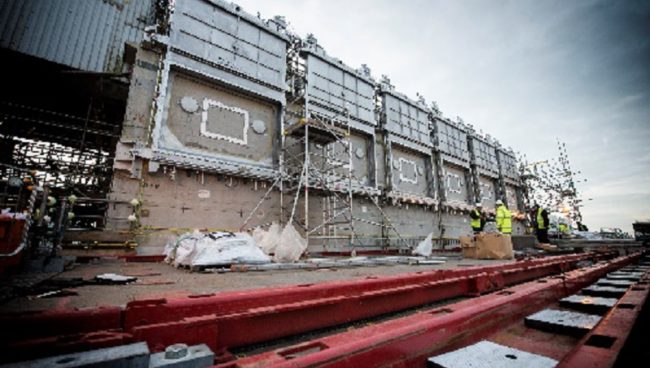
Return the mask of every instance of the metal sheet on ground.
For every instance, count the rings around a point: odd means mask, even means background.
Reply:
[[[626,280],[637,281],[641,279],[643,277],[644,273],[640,272],[634,272],[636,273],[628,272],[614,272],[607,275],[607,278],[613,280],[615,279],[620,280]]]
[[[581,293],[585,295],[605,297],[619,297],[625,294],[628,288],[623,288],[608,286],[604,286],[592,285],[588,287],[581,290]]]
[[[76,367],[110,367],[133,368],[145,368],[149,367],[149,350],[147,344],[142,342],[132,344],[76,353],[56,356],[25,362],[21,362],[2,366],[6,368],[55,367],[71,368]]]
[[[533,328],[560,333],[573,334],[582,334],[586,333],[594,327],[600,320],[600,316],[576,312],[550,309],[546,309],[524,318],[526,326]]]
[[[626,288],[631,286],[636,283],[634,281],[626,280],[618,280],[616,279],[612,280],[605,278],[598,280],[596,284],[600,286],[606,286],[621,287]]]
[[[614,298],[608,298],[580,295],[573,295],[560,300],[559,305],[566,308],[598,314],[604,314],[617,303],[618,299]]]
[[[428,359],[428,367],[451,368],[513,368],[517,367],[538,368],[547,368],[555,367],[558,362],[550,358],[544,356],[523,351],[487,341],[482,341],[473,345],[434,357]]]

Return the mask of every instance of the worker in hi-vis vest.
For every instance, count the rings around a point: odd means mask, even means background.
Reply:
[[[533,208],[533,215],[537,238],[539,243],[547,244],[551,242],[548,237],[548,233],[549,221],[548,212],[537,204],[535,204]]]
[[[511,213],[501,200],[497,200],[496,203],[497,207],[496,214],[496,222],[497,228],[501,233],[510,235],[512,232],[512,215]]]
[[[474,233],[478,233],[482,231],[485,224],[485,215],[482,210],[482,203],[478,202],[475,207],[470,213],[471,220],[470,224]]]
[[[560,222],[558,225],[558,232],[560,239],[569,233],[569,228],[567,224],[563,222]]]

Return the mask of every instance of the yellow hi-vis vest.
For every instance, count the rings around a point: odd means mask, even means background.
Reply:
[[[480,212],[478,210],[474,209],[473,212],[479,218],[475,219],[471,218],[471,227],[474,228],[480,228],[481,226]]]
[[[537,221],[537,228],[540,229],[545,229],[544,220],[542,216],[543,209],[541,208],[542,207],[538,208],[536,217]]]
[[[512,230],[512,222],[511,213],[504,205],[500,205],[497,209],[496,216],[496,221],[497,229],[501,232],[505,234],[511,234]]]

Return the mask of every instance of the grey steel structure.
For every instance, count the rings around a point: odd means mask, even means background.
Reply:
[[[102,101],[100,113],[112,117],[106,121],[95,117],[94,108],[84,118],[82,106],[74,106],[75,114],[52,123],[80,132],[84,137],[98,135],[112,138],[82,144],[81,155],[95,156],[95,176],[107,178],[94,200],[103,201],[101,220],[92,226],[108,233],[129,230],[141,245],[152,245],[146,252],[157,252],[164,236],[179,229],[206,228],[237,230],[293,221],[315,250],[371,249],[412,246],[432,231],[437,241],[446,241],[469,232],[467,213],[478,200],[491,210],[497,197],[505,200],[512,209],[523,210],[517,162],[513,153],[500,147],[496,141],[479,136],[469,125],[443,117],[420,96],[414,100],[398,92],[386,77],[378,83],[364,64],[358,70],[327,54],[312,35],[303,39],[288,31],[283,16],[265,20],[245,12],[238,5],[217,0],[138,1],[6,1],[0,4],[0,51],[20,61],[27,54],[32,61],[74,72],[62,75],[92,75],[94,79],[125,90],[113,108]],[[16,139],[35,139],[40,143],[68,144],[63,133],[36,136],[40,130],[0,132]],[[28,167],[21,143],[12,145],[11,163]],[[17,116],[15,104],[2,115],[9,121]],[[57,170],[44,159],[40,167],[44,170]],[[47,114],[60,117],[63,112],[47,108]],[[33,105],[47,106],[47,95]]]
[[[0,47],[6,48],[85,71],[121,73],[126,43],[139,44],[143,38],[145,27],[154,24],[156,7],[154,0],[122,1],[113,1],[91,0],[86,1],[64,0],[8,0],[0,2]]]
[[[150,40],[164,50],[161,56],[151,147],[136,148],[135,155],[158,162],[263,179],[275,178],[278,174],[279,137],[282,127],[282,112],[285,102],[286,52],[288,38],[275,27],[242,11],[239,6],[221,1],[180,1],[175,4],[168,18],[168,34],[152,34]],[[188,120],[198,125],[198,136],[186,127]],[[240,97],[237,92],[246,94]]]
[[[443,202],[447,207],[453,210],[468,210],[474,201],[475,203],[473,181],[470,170],[472,159],[468,142],[469,128],[460,122],[456,122],[449,119],[436,116],[434,122],[433,138],[438,161],[438,176],[440,180],[439,192]]]
[[[497,150],[497,143],[488,136],[484,137],[476,134],[470,134],[468,142],[472,159],[472,175],[474,182],[474,200],[481,203],[487,208],[494,209],[496,200],[501,198],[503,200],[501,191],[498,184],[499,172],[499,167],[496,154]]]
[[[413,101],[406,96],[395,91],[388,78],[384,77],[378,88],[377,96],[380,108],[380,116],[384,149],[384,187],[386,194],[393,202],[408,199],[415,199],[416,203],[432,206],[437,203],[437,194],[435,189],[434,170],[434,163],[432,159],[431,124],[431,112],[422,97],[417,101]]]

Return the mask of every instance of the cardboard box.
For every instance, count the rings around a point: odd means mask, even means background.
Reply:
[[[462,253],[464,258],[477,258],[477,249],[474,237],[465,236],[461,236],[459,239],[461,245]]]
[[[512,242],[510,236],[499,233],[480,233],[476,235],[476,253],[478,259],[513,259],[514,256]]]

